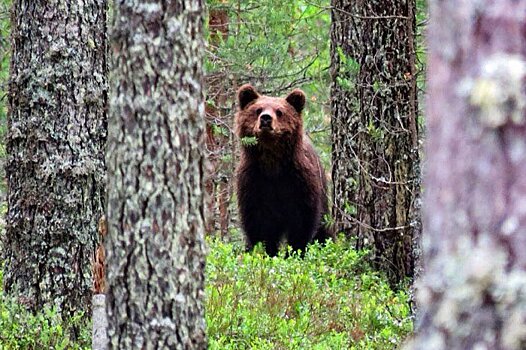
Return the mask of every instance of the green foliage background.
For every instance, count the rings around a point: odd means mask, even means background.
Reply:
[[[301,88],[306,92],[308,101],[304,114],[305,129],[321,153],[323,163],[328,168],[330,161],[330,143],[329,139],[330,117],[329,92],[330,83],[329,74],[330,56],[329,52],[330,46],[329,35],[330,21],[329,0],[291,0],[287,1],[273,0],[264,1],[250,0],[228,1],[208,0],[209,11],[221,9],[227,11],[230,23],[228,37],[217,46],[210,44],[207,49],[207,57],[205,68],[208,75],[220,77],[229,96],[228,106],[234,107],[235,88],[243,84],[250,83],[256,86],[261,93],[279,96],[284,96],[294,88]]]

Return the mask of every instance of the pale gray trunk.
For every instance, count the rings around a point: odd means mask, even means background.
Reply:
[[[3,241],[5,265],[4,280],[6,291],[17,296],[22,303],[37,311],[44,305],[55,305],[66,314],[87,309],[90,303],[92,282],[91,263],[98,238],[97,225],[104,212],[105,186],[104,150],[106,138],[107,69],[106,16],[107,4],[105,0],[74,1],[14,0],[12,20],[12,52],[8,99],[8,131],[6,139],[7,157],[8,206],[6,235]]]
[[[103,294],[94,294],[92,300],[92,350],[106,350],[108,346],[108,338],[107,334],[108,326],[108,322],[106,310],[106,296]]]
[[[337,230],[358,238],[358,246],[372,249],[373,257],[378,268],[385,271],[393,284],[413,275],[415,262],[413,247],[420,231],[420,219],[417,208],[420,189],[420,174],[418,144],[416,80],[415,73],[415,0],[332,0],[331,53],[331,76],[332,138],[333,216]]]
[[[202,89],[203,27],[203,2],[199,0],[150,1],[124,0],[116,3],[115,22],[112,32],[114,59],[112,73],[112,92],[107,155],[108,173],[108,233],[106,242],[108,281],[108,309],[110,349],[204,349],[206,345],[203,303],[205,258],[203,198],[204,102]]]
[[[418,296],[421,312],[417,336],[408,349],[478,349],[505,350],[526,348],[526,96],[524,88],[526,73],[526,2],[510,0],[465,1],[446,0],[432,2],[429,35],[429,56],[427,121],[428,133],[424,207],[424,279],[419,283]]]

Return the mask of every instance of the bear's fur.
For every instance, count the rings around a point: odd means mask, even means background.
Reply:
[[[324,241],[331,234],[322,222],[323,217],[328,211],[326,191],[326,177],[318,156],[303,131],[302,113],[305,103],[305,94],[299,89],[294,90],[285,98],[278,98],[261,95],[248,83],[238,90],[238,111],[235,118],[237,135],[241,140],[241,152],[240,161],[236,171],[236,188],[241,224],[246,236],[249,250],[258,242],[263,242],[267,253],[272,256],[276,254],[281,240],[286,239],[293,249],[305,251],[306,245],[314,239]],[[257,144],[243,142],[244,137],[256,137]]]

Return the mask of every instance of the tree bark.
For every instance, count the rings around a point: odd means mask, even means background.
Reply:
[[[416,337],[408,349],[526,349],[526,169],[526,94],[524,87],[526,72],[526,1],[490,0],[479,2],[446,0],[432,2],[429,32],[429,56],[427,124],[428,130],[427,155],[428,165],[425,178],[424,229],[425,275],[418,288],[418,299],[422,312]]]
[[[357,236],[358,248],[371,247],[374,261],[381,270],[385,271],[393,284],[413,275],[414,266],[413,241],[419,234],[419,215],[415,208],[419,193],[419,167],[414,37],[415,33],[415,0],[364,0],[358,1],[332,0],[331,53],[331,76],[332,138],[333,216],[337,230],[351,236]]]
[[[104,0],[87,0],[80,2],[71,0],[51,1],[36,0],[32,1],[14,0],[13,5],[12,26],[12,52],[8,100],[8,131],[6,139],[7,157],[6,171],[8,187],[8,206],[6,234],[3,244],[5,261],[4,280],[6,291],[19,297],[20,302],[35,310],[45,306],[55,306],[67,314],[87,309],[91,300],[92,275],[91,262],[98,239],[97,226],[105,207],[105,178],[104,151],[106,138],[107,68],[106,12],[108,3]]]
[[[108,170],[108,233],[106,242],[108,281],[108,310],[110,347],[117,349],[206,349],[204,313],[203,309],[205,256],[204,233],[203,167],[204,137],[204,101],[202,89],[203,26],[203,2],[199,0],[144,1],[140,0],[125,0],[117,3],[112,39],[112,45],[115,55],[112,73],[113,88],[107,150]]]
[[[231,215],[231,207],[233,188],[233,170],[235,166],[232,154],[234,154],[235,136],[232,130],[233,118],[233,107],[228,99],[229,91],[232,87],[231,79],[226,78],[227,73],[221,72],[209,73],[206,77],[206,95],[207,105],[205,109],[206,115],[206,143],[208,166],[206,185],[207,199],[207,225],[206,230],[209,235],[219,231],[221,239],[227,237],[229,228],[232,220]],[[227,40],[229,33],[228,3],[224,0],[219,3],[210,6],[208,18],[209,39],[208,44],[213,57],[222,42]]]

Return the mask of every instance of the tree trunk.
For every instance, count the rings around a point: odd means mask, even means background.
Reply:
[[[526,1],[492,0],[481,2],[447,0],[432,2],[429,35],[429,97],[427,121],[428,131],[427,153],[428,165],[425,178],[424,225],[425,276],[419,286],[418,299],[422,313],[419,324],[419,333],[409,349],[526,349],[526,168],[526,94],[524,88],[526,73]]]
[[[8,100],[8,131],[6,139],[7,157],[8,206],[6,236],[3,243],[5,264],[4,279],[6,291],[19,297],[19,301],[36,311],[45,305],[54,305],[67,314],[87,309],[91,300],[92,273],[91,264],[98,239],[97,228],[99,219],[104,215],[105,187],[104,151],[106,138],[107,68],[106,16],[107,4],[105,0],[86,0],[82,2],[67,0],[53,2],[40,0],[29,1],[15,0],[13,4],[12,29],[12,53]]]
[[[358,238],[358,246],[371,248],[374,260],[379,268],[385,271],[393,284],[414,274],[413,240],[419,235],[419,216],[415,207],[419,194],[419,167],[414,37],[415,33],[415,0],[370,0],[364,1],[332,0],[331,53],[331,74],[333,82],[331,92],[332,121],[333,201],[333,217],[338,230]]]
[[[115,54],[113,71],[113,91],[108,139],[108,231],[106,244],[108,280],[108,309],[110,348],[119,349],[204,349],[206,345],[203,303],[205,254],[204,237],[203,163],[204,141],[204,101],[202,89],[203,26],[203,3],[199,0],[179,0],[156,2],[125,0],[117,3],[112,46]]]
[[[227,76],[227,72],[220,71],[213,73],[209,73],[206,78],[207,105],[205,110],[206,114],[206,145],[209,170],[206,182],[207,202],[207,233],[211,234],[219,230],[221,238],[227,237],[231,221],[231,213],[230,209],[233,190],[233,177],[234,161],[231,155],[235,153],[233,148],[235,144],[232,129],[233,117],[231,101],[228,100],[229,94],[229,89],[232,90],[232,79]],[[208,47],[212,53],[210,60],[215,60],[214,56],[222,43],[228,39],[229,30],[228,1],[221,0],[221,2],[210,6],[208,19],[209,37]]]

